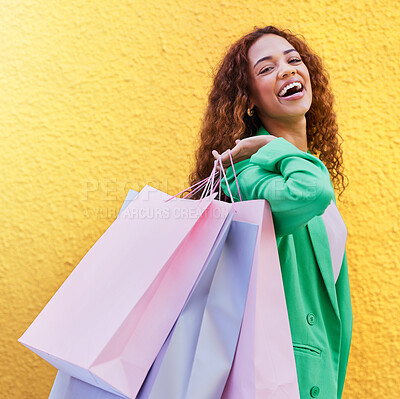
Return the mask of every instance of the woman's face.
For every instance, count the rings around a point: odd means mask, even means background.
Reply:
[[[251,107],[255,104],[258,115],[263,122],[270,119],[293,120],[293,118],[304,117],[305,113],[309,110],[312,100],[312,91],[309,73],[307,68],[301,59],[299,54],[287,40],[280,36],[272,34],[266,34],[258,39],[250,48],[248,52],[249,64],[250,101]]]

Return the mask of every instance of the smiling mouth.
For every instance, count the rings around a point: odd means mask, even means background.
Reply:
[[[293,93],[294,94],[286,93],[288,95],[281,97],[278,96],[280,102],[282,103],[286,103],[299,100],[305,97],[305,90],[303,87],[299,92],[299,90]]]
[[[290,93],[280,97],[281,98],[288,99],[300,97],[302,96],[304,89],[303,87],[302,89],[297,91],[294,93],[290,94]]]
[[[299,82],[295,82],[293,83],[288,85],[283,88],[278,95],[278,97],[285,98],[291,97],[292,96],[296,94],[302,93],[304,89],[303,85]]]

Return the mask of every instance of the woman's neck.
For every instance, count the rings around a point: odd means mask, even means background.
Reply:
[[[294,120],[284,121],[275,119],[266,121],[262,121],[265,128],[270,134],[277,137],[281,137],[285,139],[297,147],[301,151],[307,152],[307,145],[306,122],[306,118],[305,117]]]

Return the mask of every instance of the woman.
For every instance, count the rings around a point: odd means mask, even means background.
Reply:
[[[197,152],[197,164],[191,176],[191,185],[210,174],[214,160],[221,154],[223,164],[226,168],[229,186],[235,200],[240,200],[227,150],[231,150],[241,194],[243,200],[264,199],[270,203],[274,223],[291,331],[301,398],[320,397],[326,399],[341,398],[349,354],[352,326],[352,314],[346,256],[344,247],[347,231],[335,204],[334,186],[342,193],[345,188],[345,178],[342,171],[342,155],[333,104],[333,96],[329,88],[327,75],[320,60],[299,37],[288,31],[269,26],[262,29],[256,29],[236,42],[227,53],[215,77],[202,129],[200,146]],[[228,195],[226,184],[222,182],[223,191]]]

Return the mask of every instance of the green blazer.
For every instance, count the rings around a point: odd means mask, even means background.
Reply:
[[[301,398],[340,399],[342,394],[350,347],[352,328],[352,314],[346,254],[345,251],[339,276],[335,284],[326,227],[321,216],[332,200],[336,203],[335,196],[329,173],[323,162],[308,152],[303,152],[283,138],[277,138],[261,148],[248,159],[235,164],[235,169],[243,200],[266,199],[270,204],[273,218],[289,319]],[[235,200],[240,200],[231,166],[226,171],[229,186]],[[224,180],[221,185],[226,195],[230,195]],[[262,126],[256,135],[269,134]]]

